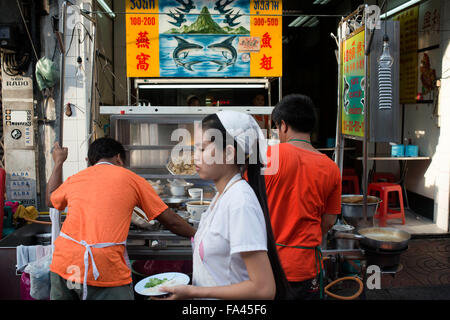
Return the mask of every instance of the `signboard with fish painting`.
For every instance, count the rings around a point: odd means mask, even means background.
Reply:
[[[343,94],[342,99],[342,134],[351,136],[364,137],[364,101],[365,97],[364,92],[365,71],[364,60],[364,29],[345,40],[342,45],[342,54],[341,58],[342,72],[342,90]]]
[[[127,60],[127,77],[280,77],[282,73],[282,1],[230,0],[126,0],[126,38]]]

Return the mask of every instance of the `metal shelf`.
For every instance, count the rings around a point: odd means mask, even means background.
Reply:
[[[231,110],[250,114],[265,115],[271,115],[274,107],[266,106],[255,107],[253,106],[234,106],[230,107],[228,106],[224,107],[208,106],[203,107],[181,106],[139,106],[135,107],[131,106],[100,106],[100,114],[107,115],[113,115],[117,116],[117,119],[132,119],[128,116],[137,115],[168,115],[172,116],[177,115],[203,115],[214,114],[220,111]]]
[[[184,149],[188,150],[192,150],[194,146],[188,146],[170,145],[124,145],[124,149],[128,151],[139,150],[171,150],[175,149],[184,150]]]

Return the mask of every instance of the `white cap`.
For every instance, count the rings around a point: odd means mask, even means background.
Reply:
[[[216,114],[229,135],[233,137],[245,154],[250,156],[250,163],[255,163],[251,160],[256,158],[251,157],[254,156],[252,152],[256,151],[256,144],[259,140],[259,157],[260,161],[263,165],[267,165],[266,157],[267,147],[267,143],[262,131],[255,119],[248,114],[235,111],[228,110],[219,112]]]

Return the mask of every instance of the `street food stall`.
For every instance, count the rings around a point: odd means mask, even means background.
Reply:
[[[198,226],[201,214],[208,206],[216,191],[211,181],[202,181],[196,173],[192,158],[196,127],[205,116],[223,110],[234,110],[269,118],[272,111],[271,105],[281,98],[282,57],[281,50],[282,6],[281,1],[273,1],[266,6],[258,1],[239,1],[241,2],[201,1],[180,2],[174,1],[159,1],[157,5],[151,2],[144,7],[133,1],[126,1],[126,34],[127,106],[100,106],[100,114],[109,116],[109,135],[122,143],[127,153],[127,167],[147,180],[167,205],[194,227]],[[173,234],[155,221],[147,221],[139,208],[135,208],[126,247],[131,260],[141,261],[158,260],[160,266],[167,264],[169,260],[178,261],[180,265],[192,258],[191,241]],[[264,96],[264,105],[253,106],[254,96]],[[194,104],[190,104],[193,97],[198,101]]]
[[[240,105],[239,95],[246,97],[252,90],[271,97],[270,79],[171,79],[168,88],[165,81],[150,79],[134,79],[138,93],[136,97],[147,97],[148,102],[139,101],[139,106],[102,106],[100,112],[110,117],[110,136],[121,142],[127,153],[127,167],[149,181],[165,203],[189,222],[195,225],[199,222],[192,218],[192,214],[198,205],[192,203],[200,200],[202,195],[206,205],[216,193],[212,182],[199,180],[192,161],[194,125],[207,115],[223,110],[234,110],[256,115],[270,115],[272,108],[268,106],[258,107]],[[142,229],[133,224],[129,231],[128,251],[131,259],[191,259],[191,244],[189,240],[174,235],[157,224]],[[178,99],[182,101],[194,88],[221,97],[232,94],[237,97],[230,104],[238,104],[237,106],[216,106],[179,106],[153,105],[150,100],[152,96],[163,97],[170,99]],[[176,131],[185,128],[188,138],[178,141],[184,131]]]

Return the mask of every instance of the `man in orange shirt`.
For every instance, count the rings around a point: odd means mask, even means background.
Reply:
[[[278,172],[273,175],[266,175],[266,185],[271,221],[281,263],[297,299],[314,299],[318,297],[319,290],[316,279],[321,268],[320,247],[323,237],[334,224],[341,209],[341,179],[339,169],[335,163],[325,155],[317,151],[311,144],[310,135],[316,123],[313,103],[309,97],[296,94],[287,96],[280,101],[272,112],[272,118],[279,132],[280,144],[275,148],[270,148],[268,152],[269,165],[278,162]]]
[[[94,300],[113,299],[134,299],[130,267],[126,249],[126,244],[133,208],[140,207],[146,214],[149,220],[156,219],[176,234],[186,237],[192,237],[196,231],[180,217],[168,208],[145,179],[124,168],[125,150],[119,142],[109,138],[99,138],[90,145],[88,152],[89,167],[70,177],[62,184],[62,167],[69,151],[55,143],[53,154],[55,166],[47,186],[47,206],[62,210],[68,207],[68,212],[59,236],[55,241],[52,262],[50,266],[51,276],[51,288],[50,299],[55,300],[90,299]]]

